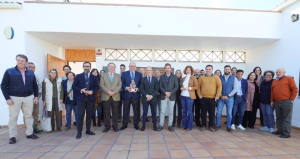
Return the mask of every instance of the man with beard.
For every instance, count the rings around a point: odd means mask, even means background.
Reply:
[[[90,72],[91,68],[91,63],[89,62],[84,62],[83,65],[84,72],[76,76],[72,87],[74,91],[75,94],[76,92],[76,99],[78,107],[78,111],[77,128],[77,134],[76,139],[80,139],[82,134],[82,130],[85,113],[86,113],[86,134],[91,135],[95,135],[95,133],[90,130],[91,124],[91,119],[96,98],[95,94],[99,89],[99,84],[97,80],[97,77],[93,75],[92,76]]]
[[[234,101],[234,95],[237,91],[238,86],[237,85],[238,83],[236,78],[230,74],[231,72],[231,67],[228,65],[227,64],[224,68],[224,75],[220,77],[222,84],[222,90],[220,98],[217,103],[217,107],[216,124],[216,128],[215,128],[217,131],[219,126],[220,128],[220,123],[222,112],[224,105],[225,104],[226,104],[227,120],[227,131],[230,132],[231,132],[231,126],[232,112]]]

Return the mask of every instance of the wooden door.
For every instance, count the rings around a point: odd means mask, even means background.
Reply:
[[[48,71],[49,73],[50,69],[55,68],[58,72],[58,77],[64,76],[65,74],[65,72],[63,70],[63,66],[66,65],[67,65],[67,61],[64,60],[54,56],[48,54],[47,57],[47,71],[48,69],[47,73]],[[62,114],[63,118],[65,115],[65,107],[63,107]]]

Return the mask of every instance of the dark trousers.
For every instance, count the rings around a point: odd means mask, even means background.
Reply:
[[[278,131],[281,132],[286,135],[290,135],[291,129],[291,124],[293,108],[293,102],[292,104],[291,100],[283,100],[285,101],[276,102],[275,100],[276,121],[276,123]]]
[[[181,125],[182,119],[182,107],[181,102],[179,97],[177,98],[176,98],[174,106],[174,108],[173,113],[174,111],[173,116],[173,125],[175,125],[176,121],[176,106],[177,104],[178,114],[177,121],[177,125]]]
[[[200,120],[201,110],[201,102],[199,98],[196,98],[194,101],[194,105],[193,114],[195,114],[195,123],[197,126],[201,126]]]
[[[206,127],[207,125],[207,111],[209,115],[209,127],[214,127],[215,123],[214,120],[215,122],[215,111],[216,103],[215,98],[207,98],[203,97],[201,100],[201,112],[202,126]]]
[[[48,114],[51,118],[51,122],[52,128],[55,128],[55,123],[56,121],[56,126],[57,128],[61,128],[62,126],[62,113],[63,112],[59,111],[58,103],[58,99],[57,98],[53,98],[52,101],[52,111],[48,111]],[[54,113],[56,118],[55,120],[54,118]]]
[[[91,124],[91,120],[94,107],[95,102],[93,102],[91,101],[89,96],[85,96],[82,101],[77,101],[78,119],[76,124],[78,133],[81,133],[82,131],[83,124],[85,113],[86,115],[86,130],[89,131],[90,131]]]
[[[264,122],[263,114],[261,108],[259,108],[260,114],[260,122],[262,126],[265,126],[268,124],[265,125]]]
[[[157,106],[157,102],[149,101],[145,102],[143,102],[143,126],[146,126],[146,122],[148,111],[149,105],[150,105],[152,117],[152,121],[154,126],[155,126],[157,121],[156,120],[156,114]]]
[[[128,124],[130,112],[130,106],[132,103],[133,108],[134,118],[133,124],[134,126],[138,126],[139,125],[140,111],[140,99],[135,99],[132,93],[132,96],[128,99],[123,99],[124,106],[123,107],[123,126],[127,126]]]
[[[121,120],[122,112],[122,108],[123,102],[122,98],[120,98],[118,112],[118,120]]]
[[[250,127],[248,128],[253,128],[255,124],[256,120],[256,117],[257,109],[253,109],[252,111],[245,111],[243,119],[242,126],[245,128]]]
[[[118,127],[118,113],[119,113],[118,109],[119,105],[119,101],[114,101],[112,97],[110,97],[108,101],[103,101],[104,120],[105,128],[110,129],[111,125],[110,124],[110,118],[111,112],[112,114],[112,125],[113,129],[117,129]],[[112,109],[112,112],[111,111]]]
[[[100,121],[102,118],[103,104],[103,102],[99,102],[101,103],[98,103],[98,108],[93,110],[92,119],[94,124],[96,124],[96,114],[95,116],[97,110],[98,122],[99,124],[100,122]]]

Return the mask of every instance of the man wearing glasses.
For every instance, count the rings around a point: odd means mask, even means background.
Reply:
[[[78,106],[78,110],[77,129],[77,134],[76,139],[80,139],[82,134],[82,130],[85,113],[86,113],[86,134],[91,135],[95,135],[95,133],[90,130],[91,124],[91,120],[94,104],[96,100],[96,98],[95,94],[99,89],[99,85],[97,79],[97,77],[90,74],[91,67],[91,63],[89,62],[84,62],[83,65],[84,72],[76,76],[72,87],[74,91],[76,94],[76,101]]]

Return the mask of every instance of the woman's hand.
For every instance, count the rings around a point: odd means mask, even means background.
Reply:
[[[46,104],[46,101],[43,101],[43,105],[45,108]]]

